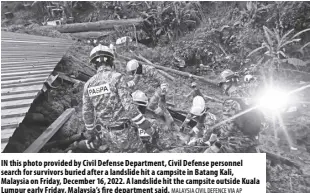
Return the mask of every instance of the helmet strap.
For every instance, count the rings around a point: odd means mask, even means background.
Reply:
[[[144,106],[138,105],[138,110],[143,114],[145,114],[146,110],[146,106]]]
[[[231,81],[230,80],[229,85],[225,90],[225,94],[229,96],[229,93],[228,92],[232,86],[233,82]]]
[[[136,74],[142,74],[142,64],[139,64],[139,65],[136,71]]]

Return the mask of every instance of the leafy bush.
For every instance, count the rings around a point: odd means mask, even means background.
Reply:
[[[273,74],[273,69],[275,66],[277,70],[278,69],[286,64],[289,64],[293,66],[298,69],[300,67],[305,67],[307,64],[302,60],[298,58],[294,58],[289,56],[289,51],[287,54],[286,49],[289,45],[298,43],[301,39],[296,38],[305,32],[310,31],[310,28],[299,32],[292,36],[293,29],[289,31],[283,35],[280,34],[279,30],[275,29],[271,30],[265,26],[263,26],[265,38],[261,46],[261,47],[255,49],[247,55],[248,57],[258,52],[264,51],[263,55],[259,54],[257,58],[258,63],[257,65],[262,68],[268,68],[270,73]],[[305,47],[304,45],[301,50]]]
[[[158,2],[152,6],[148,11],[142,12],[142,16],[144,20],[142,29],[153,42],[155,46],[161,39],[161,43],[167,43],[171,41],[171,40],[175,40],[198,27],[203,17],[201,14],[200,8],[200,4],[196,2],[191,2],[187,3],[183,2]]]

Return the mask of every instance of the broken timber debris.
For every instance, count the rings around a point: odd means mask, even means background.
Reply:
[[[77,79],[82,81],[87,82],[92,76],[84,72],[80,71],[78,71],[76,78]]]
[[[207,83],[212,85],[217,86],[217,84],[215,80],[211,80],[200,76],[193,75],[189,73],[180,71],[166,67],[165,67],[158,65],[153,64],[154,67],[162,70],[165,71],[171,72],[182,76],[186,76],[187,77],[196,79]],[[129,58],[124,56],[118,55],[122,58],[126,60],[131,59]],[[142,56],[140,55],[136,56],[134,56],[138,59]]]
[[[80,82],[80,81],[76,79],[70,77],[65,74],[66,73],[60,72],[55,72],[58,74],[58,78],[59,78],[72,83],[75,84],[81,83]]]
[[[38,153],[41,149],[50,139],[59,129],[71,116],[75,111],[75,109],[73,108],[69,108],[71,109],[68,109],[64,112],[40,135],[24,152],[25,153]]]
[[[101,37],[105,37],[111,34],[112,33],[114,32],[112,31],[105,31],[101,32],[95,31],[92,31],[88,32],[83,32],[71,33],[70,35],[77,38],[82,39],[89,39],[93,38],[95,39]]]
[[[56,29],[58,31],[62,33],[74,33],[79,32],[98,31],[110,29],[113,29],[115,25],[121,26],[138,25],[143,21],[141,18],[135,19],[137,18],[134,19],[112,20],[104,20],[96,22],[78,23],[70,24],[55,26],[45,26],[46,28],[48,27],[52,27]]]
[[[142,60],[152,66],[155,67],[153,63],[142,56],[140,55],[136,57],[140,58],[140,60]],[[166,72],[165,72],[161,70],[160,71],[160,72],[173,81],[175,81],[175,78]]]
[[[161,70],[158,71],[165,76],[173,81],[175,80],[175,78],[167,73]],[[131,58],[125,56],[119,55],[117,56],[127,61],[131,60]],[[141,63],[145,65],[149,65],[151,64],[142,61],[138,61]],[[156,68],[157,68],[157,65],[153,65],[155,64],[151,65],[152,66]]]

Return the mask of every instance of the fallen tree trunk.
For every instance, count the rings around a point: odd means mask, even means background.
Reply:
[[[140,58],[140,60],[142,60],[152,66],[155,67],[153,63],[142,56],[140,54],[138,58]],[[160,71],[160,72],[173,81],[175,81],[175,78],[169,74],[163,71]]]
[[[163,70],[159,70],[159,72],[163,74],[165,76],[173,81],[175,81],[175,78],[167,73],[162,71]],[[117,56],[127,61],[131,60],[131,58],[125,56],[119,55]],[[151,64],[142,61],[138,61],[145,65],[149,65]],[[153,65],[155,64],[151,65],[152,66],[156,68],[157,68],[157,65]]]
[[[206,95],[202,95],[205,96],[203,97],[208,99],[219,103],[222,103],[225,102],[219,99],[214,98]]]
[[[72,33],[81,32],[98,31],[110,29],[113,29],[115,25],[116,26],[129,26],[136,25],[140,24],[143,20],[140,18],[136,19],[132,19],[114,20],[104,20],[96,22],[80,23],[69,24],[56,26],[43,26],[46,28],[53,28],[62,33]]]
[[[114,32],[112,31],[105,31],[101,32],[95,31],[91,31],[89,32],[85,32],[71,33],[70,35],[77,38],[82,39],[89,39],[93,38],[94,39],[100,37],[104,37],[109,35]]]
[[[166,67],[161,66],[153,64],[153,66],[159,69],[170,72],[183,76],[190,77],[188,78],[193,78],[204,82],[215,86],[217,85],[217,82],[214,80],[212,80],[202,77],[190,74],[190,73],[180,71]],[[138,59],[142,57],[141,55],[135,55],[135,58]],[[128,60],[128,58],[123,56],[119,56],[122,57],[127,60]]]

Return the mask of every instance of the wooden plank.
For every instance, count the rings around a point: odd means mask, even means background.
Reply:
[[[28,59],[26,60],[33,58],[58,58],[60,60],[63,56],[65,53],[66,52],[62,52],[60,53],[46,54],[42,53],[41,55],[41,53],[30,55],[32,54],[28,54],[6,55],[2,55],[1,53],[1,57],[6,58],[10,58],[10,59],[14,58],[14,60],[17,59]]]
[[[8,139],[12,136],[16,129],[17,128],[12,128],[8,129],[1,129],[1,140],[4,139]]]
[[[26,77],[22,79],[13,80],[1,81],[1,85],[6,85],[18,83],[23,83],[36,81],[39,82],[44,82],[47,78],[47,76],[41,76],[43,77],[27,78]]]
[[[79,23],[70,24],[55,26],[43,26],[42,28],[56,29],[57,30],[62,33],[73,33],[77,32],[96,31],[101,31],[107,29],[114,29],[112,28],[116,25],[119,26],[123,26],[127,25],[128,26],[139,25],[143,20],[140,18],[135,18],[133,19],[111,20],[104,20],[95,22]]]
[[[4,65],[23,64],[37,64],[48,63],[52,63],[57,62],[58,64],[59,60],[55,59],[52,60],[35,60],[31,61],[27,60],[29,61],[26,61],[22,62],[24,61],[14,62],[16,61],[12,62],[13,61],[9,62],[1,62],[1,66]]]
[[[52,70],[56,67],[54,66],[48,66],[46,67],[29,67],[14,69],[1,69],[1,73],[17,72],[33,71],[40,70]]]
[[[35,63],[21,64],[9,64],[7,65],[1,64],[1,69],[5,69],[3,70],[10,69],[15,69],[24,68],[39,67],[51,67],[51,66],[55,67],[55,64],[59,63],[57,62],[55,63],[43,63],[39,64]]]
[[[28,111],[30,107],[30,103],[29,106],[24,107],[20,108],[8,109],[1,110],[1,118],[3,118],[14,115],[23,115],[28,112]]]
[[[20,116],[22,117],[17,117],[9,118],[1,119],[1,127],[8,126],[13,126],[11,127],[15,126],[14,127],[16,126],[17,127],[20,122],[21,124],[22,120],[23,122],[24,116]]]
[[[58,74],[58,78],[65,80],[74,84],[76,83],[80,83],[81,81],[78,80],[70,77],[61,72],[55,72]]]
[[[51,37],[39,35],[28,34],[24,33],[12,32],[2,31],[1,34],[1,38],[12,38],[16,39],[21,38],[23,39],[28,38],[45,39],[52,40],[56,39],[66,41],[70,42],[68,41],[70,40],[65,39],[60,37],[60,38]]]
[[[3,144],[1,141],[1,151],[2,153],[5,148],[7,144],[7,142],[3,142]]]
[[[64,52],[65,50],[64,48],[60,49],[44,47],[38,51],[39,50],[29,50],[29,48],[25,47],[20,48],[16,47],[17,48],[9,47],[11,48],[3,49],[1,53],[5,54],[3,55],[12,54],[16,54],[14,55],[21,54],[26,54],[37,55],[39,53],[52,54],[51,50],[52,51],[58,53]],[[36,46],[34,46],[38,48],[40,47]]]
[[[13,107],[17,105],[21,105],[30,104],[32,103],[34,99],[27,99],[25,100],[17,100],[13,101],[1,102],[1,108],[3,109],[9,107]]]
[[[28,86],[41,85],[45,82],[44,81],[40,82],[42,81],[32,81],[32,82],[16,83],[5,85],[0,86],[3,88],[1,89],[7,88],[22,87]]]
[[[26,58],[27,57],[23,58],[14,58],[14,62],[22,62],[20,63],[29,61],[31,62],[37,60],[42,60],[40,61],[49,60],[53,60],[58,59],[58,61],[54,63],[57,64],[61,59],[61,57],[30,57]],[[12,59],[10,58],[1,58],[1,62],[4,63],[6,63],[12,61]]]
[[[59,129],[71,116],[75,111],[75,109],[73,108],[69,108],[71,109],[68,109],[59,117],[38,137],[24,152],[25,153],[38,153],[40,150],[50,139]]]
[[[17,75],[17,76],[1,77],[1,81],[5,81],[16,80],[24,79],[26,77],[22,75],[22,76]],[[37,74],[31,75],[27,75],[27,78],[44,78],[48,79],[47,78],[49,74],[50,73],[45,73],[41,74]]]
[[[24,92],[20,94],[5,95],[1,96],[1,102],[8,101],[23,99],[28,99],[33,98],[33,99],[37,96],[38,92],[34,91],[32,91],[28,93],[24,93]]]
[[[26,87],[25,85],[25,87],[21,87],[9,88],[1,89],[1,95],[10,93],[11,94],[18,92],[29,91],[38,91],[42,89],[43,87],[43,83],[40,85],[30,86]]]
[[[21,43],[34,44],[49,44],[50,46],[51,42],[45,41],[32,41],[16,40],[1,40],[1,42],[8,43],[19,43],[23,44]],[[51,43],[56,44],[63,44],[63,42],[58,42],[54,41]]]
[[[24,72],[8,73],[1,73],[1,77],[9,76],[18,75],[29,75],[38,74],[49,73],[49,74],[53,71],[51,70],[39,70],[35,71],[30,71]]]
[[[35,51],[28,48],[41,48],[43,49],[39,51],[47,50],[51,50],[62,51],[66,50],[66,48],[71,46],[70,44],[66,45],[61,45],[61,46],[58,44],[53,45],[53,43],[48,44],[50,45],[31,44],[27,45],[23,44],[23,46],[17,44],[11,43],[3,43],[3,45],[7,44],[6,47],[2,47],[1,51],[5,51],[8,52],[10,51],[15,52],[22,51],[33,52]]]

